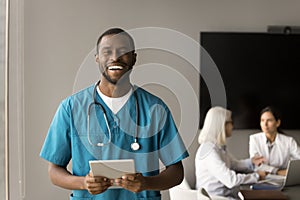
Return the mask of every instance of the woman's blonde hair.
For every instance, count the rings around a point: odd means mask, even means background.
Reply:
[[[205,118],[203,127],[199,135],[198,140],[199,144],[201,144],[205,142],[211,142],[218,145],[226,145],[226,140],[225,125],[226,121],[230,121],[232,112],[231,111],[219,106],[215,106],[217,107],[212,107],[207,113]]]

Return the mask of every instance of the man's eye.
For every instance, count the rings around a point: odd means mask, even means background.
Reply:
[[[129,51],[126,49],[121,49],[123,50],[119,50],[118,54],[119,52],[119,56],[120,54],[121,56],[127,54]]]
[[[104,55],[108,55],[112,52],[108,50],[106,50],[101,52],[103,53],[102,54]]]

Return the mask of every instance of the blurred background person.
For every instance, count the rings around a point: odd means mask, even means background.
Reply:
[[[281,117],[279,111],[273,107],[269,106],[261,110],[260,117],[260,125],[262,132],[250,135],[249,142],[249,151],[250,157],[253,156],[258,155],[262,156],[266,159],[264,165],[261,166],[270,173],[275,174],[282,175],[286,175],[286,170],[288,163],[290,159],[300,159],[300,149],[295,139],[289,136],[283,134],[283,133],[280,129],[281,121]]]
[[[261,171],[253,172],[254,168],[254,165],[260,165],[263,161],[263,157],[255,156],[251,159],[238,160],[231,155],[226,149],[226,138],[231,136],[233,127],[233,124],[230,110],[216,106],[218,107],[212,107],[207,113],[202,130],[201,131],[198,140],[200,146],[196,154],[195,162],[196,174],[196,189],[203,188],[207,191],[209,195],[214,195],[227,197],[230,199],[238,199],[239,186],[242,184],[249,184],[257,182],[265,177],[266,173]]]

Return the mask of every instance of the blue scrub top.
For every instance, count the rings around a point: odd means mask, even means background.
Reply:
[[[106,114],[111,134],[111,141],[109,144],[109,136],[107,127],[105,123],[103,112],[100,107],[94,104],[94,85],[93,85],[63,100],[56,113],[51,124],[46,138],[40,154],[41,157],[50,162],[60,166],[66,167],[72,158],[72,174],[78,176],[85,176],[90,172],[89,161],[92,160],[135,159],[135,163],[136,171],[141,173],[145,176],[153,176],[159,174],[159,159],[166,166],[172,165],[188,156],[186,149],[179,134],[171,114],[168,108],[162,100],[139,87],[134,87],[135,95],[132,95],[123,107],[114,115],[96,92],[96,102],[101,104]],[[135,193],[122,189],[110,189],[101,194],[91,195],[87,190],[74,190],[71,195],[70,199],[93,199],[97,200],[106,199],[143,199],[154,200],[161,199],[160,191],[143,191],[139,193]],[[140,145],[140,149],[136,151],[131,150],[131,143],[134,142],[137,126],[138,128],[138,142]],[[90,123],[89,127],[90,143],[88,139],[87,122],[88,109],[90,106]],[[136,118],[137,114],[136,107],[138,110],[139,122],[138,126],[136,124]],[[108,144],[99,147],[96,145],[99,142]]]

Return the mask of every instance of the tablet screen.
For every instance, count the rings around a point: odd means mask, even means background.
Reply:
[[[97,160],[89,161],[90,166],[93,176],[103,176],[108,178],[111,179],[121,178],[123,176],[121,175],[135,173],[135,167],[134,160],[132,159],[121,159],[119,160]]]

